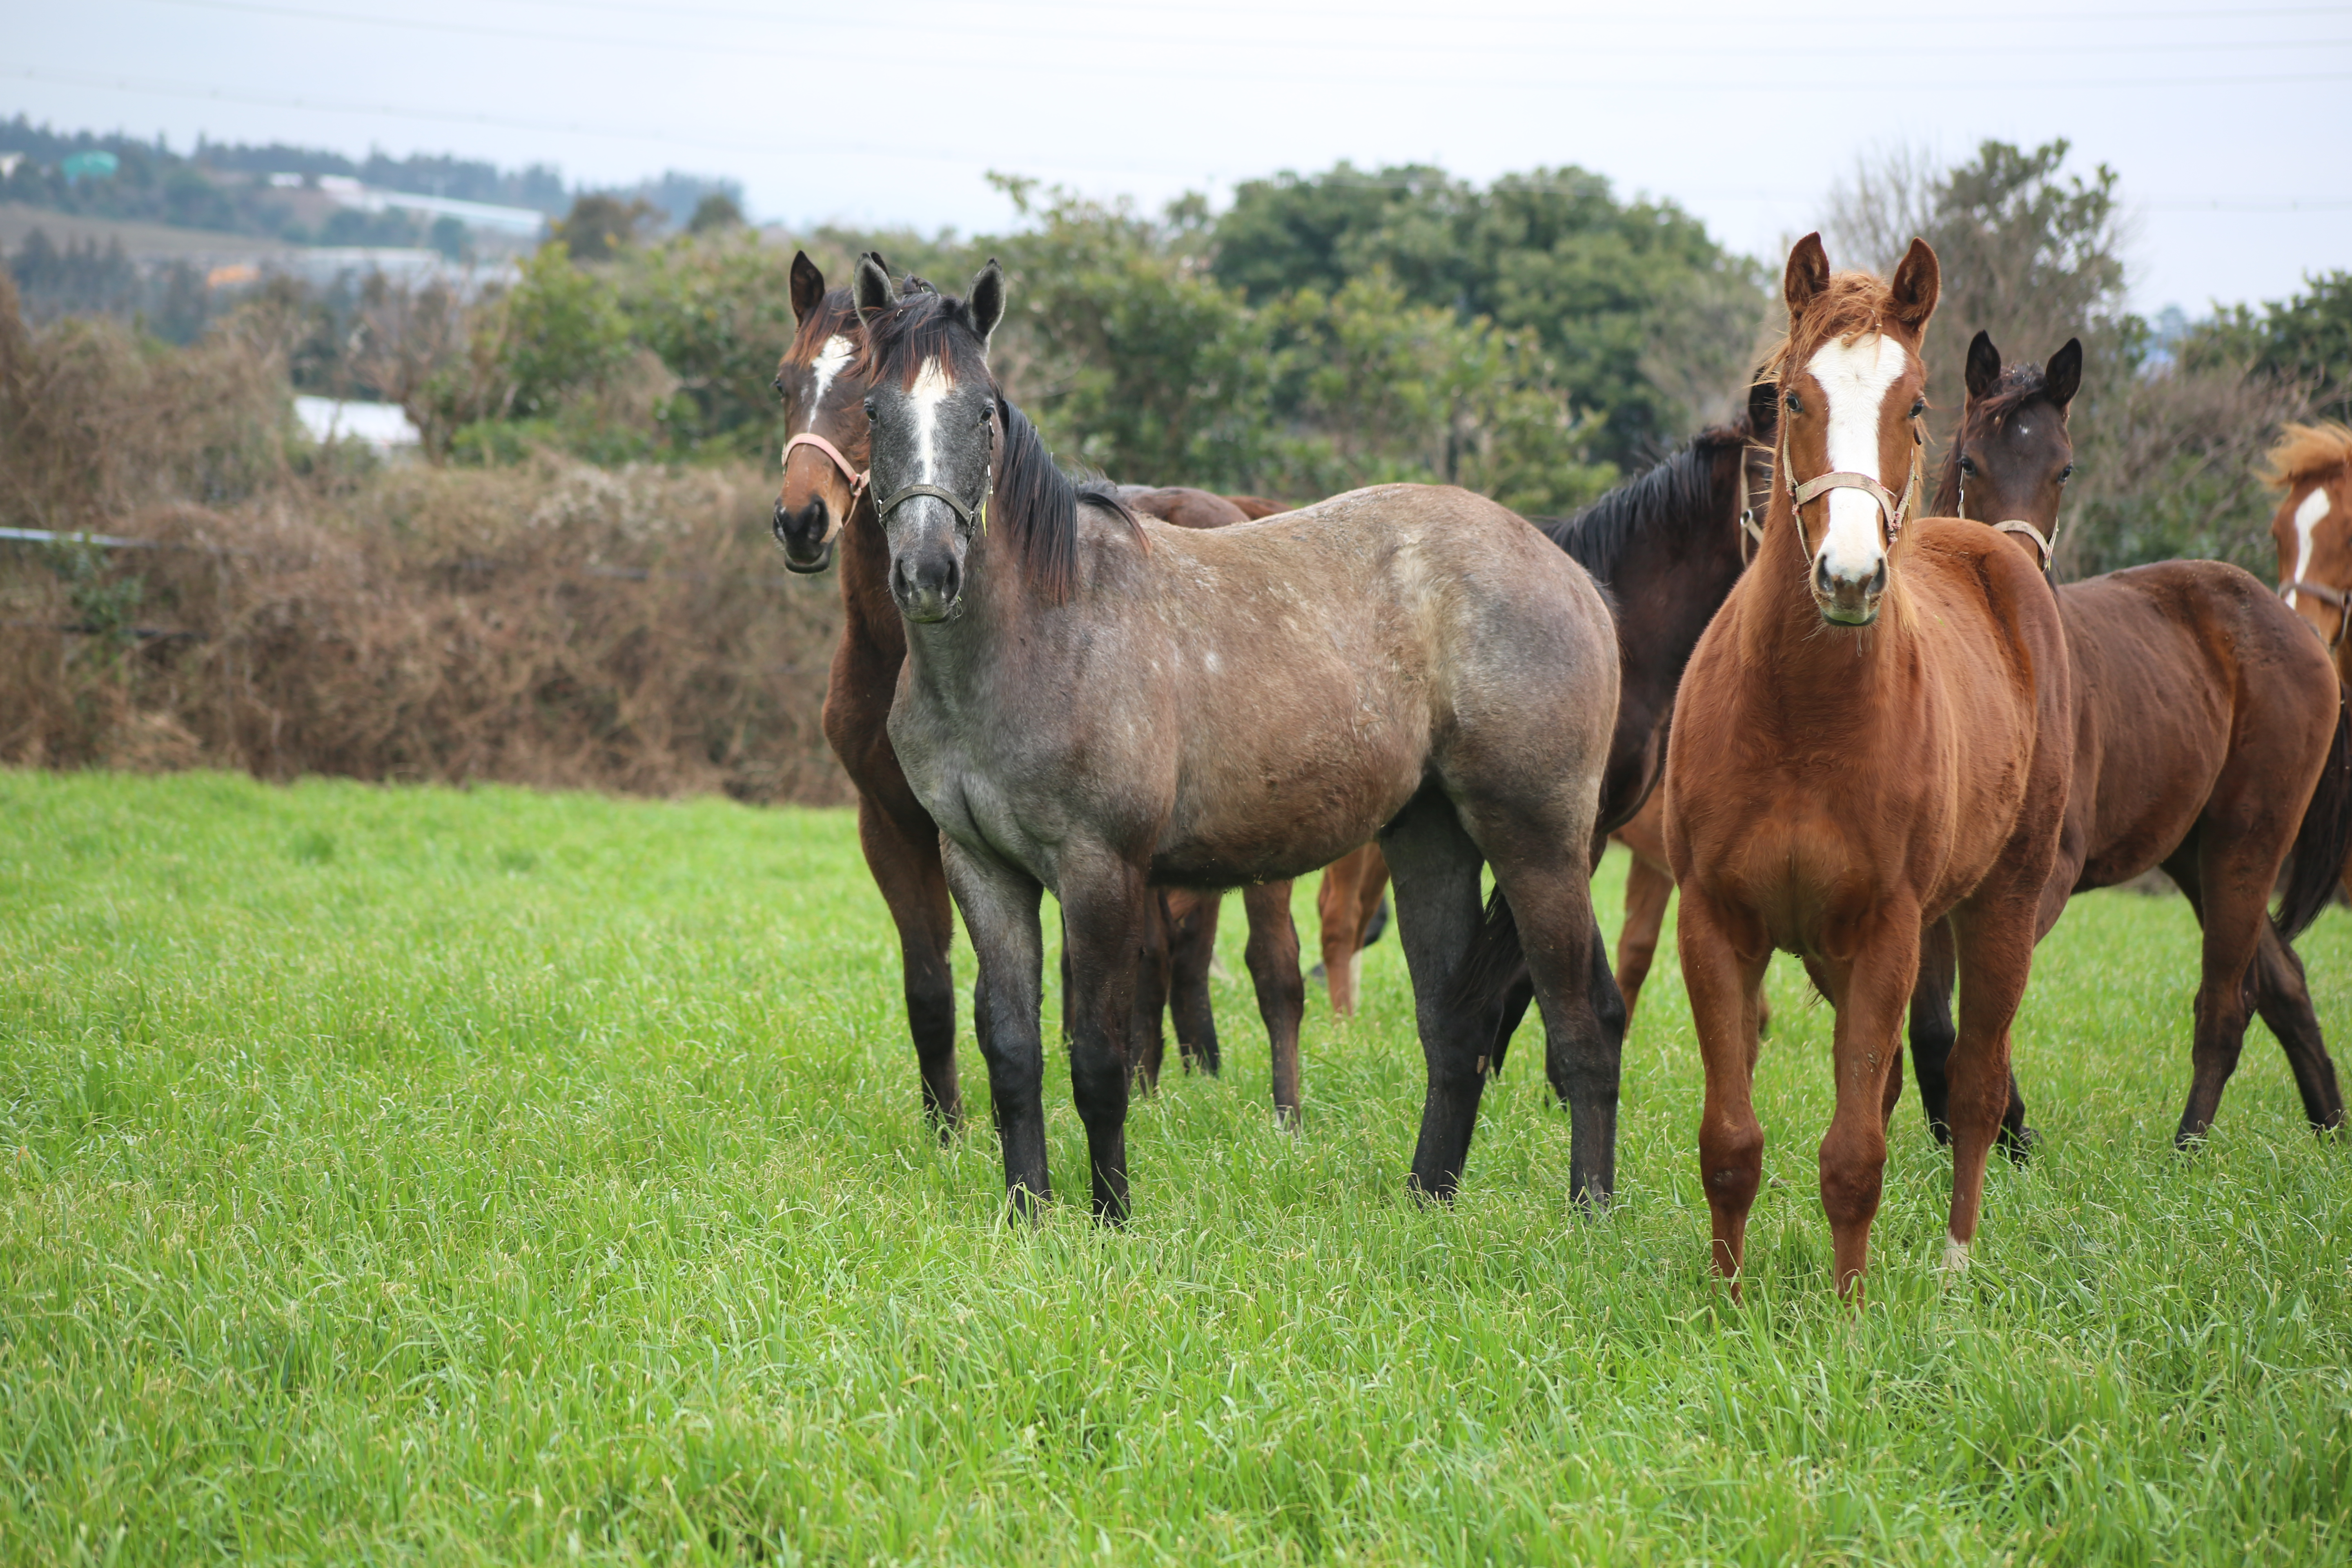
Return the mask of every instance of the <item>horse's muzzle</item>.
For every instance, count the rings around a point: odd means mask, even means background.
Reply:
[[[820,496],[800,510],[787,509],[780,500],[773,511],[772,531],[783,552],[788,571],[809,575],[823,572],[831,564],[834,546],[829,503]]]
[[[1832,570],[1825,553],[1816,558],[1810,585],[1822,616],[1834,625],[1859,627],[1874,622],[1888,583],[1888,565],[1884,553],[1876,557],[1866,577]]]
[[[950,555],[942,552],[915,563],[903,557],[893,562],[890,583],[893,597],[907,620],[919,625],[937,624],[952,618],[961,609],[961,565]]]

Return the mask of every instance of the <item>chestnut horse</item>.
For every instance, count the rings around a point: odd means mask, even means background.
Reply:
[[[2073,781],[2058,856],[2037,921],[2046,935],[2075,892],[2119,884],[2161,866],[2186,895],[2202,927],[2201,975],[2193,1012],[2192,1084],[2175,1139],[2183,1147],[2207,1133],[2256,1009],[2284,1048],[2310,1124],[2322,1131],[2341,1125],[2346,1111],[2298,959],[2289,945],[2331,897],[2352,841],[2352,747],[2338,685],[2325,650],[2289,607],[2238,566],[2209,560],[2179,560],[2122,570],[2058,587],[2075,702]],[[2074,455],[2067,416],[2083,369],[2080,342],[2070,339],[2047,363],[2004,365],[1988,332],[1978,331],[1968,351],[1964,415],[1945,464],[1934,510],[1992,523],[2040,569],[2048,565]],[[1911,1008],[1911,1047],[1924,1110],[1938,1138],[1946,1134],[1946,1058],[1952,1046],[1950,933],[1929,931]],[[2023,1102],[2012,1080],[2003,1137],[2021,1157],[2027,1144]],[[2275,921],[2265,909],[2284,863],[2287,881]]]
[[[2352,427],[2328,420],[2315,425],[2289,423],[2267,456],[2265,481],[2284,493],[2271,525],[2279,562],[2279,595],[2324,637],[2342,684],[2352,680]],[[2352,898],[2352,862],[2347,862],[2341,884],[2347,896]]]
[[[2006,1100],[2010,1026],[2030,973],[2039,904],[2057,852],[2073,758],[2069,667],[2054,596],[2039,571],[1981,524],[1907,515],[1917,489],[1925,375],[1918,347],[1939,293],[1936,255],[1916,238],[1888,283],[1864,273],[1832,274],[1818,234],[1798,242],[1783,274],[1790,334],[1772,361],[1782,407],[1774,481],[1758,555],[1701,639],[1682,684],[1669,744],[1664,830],[1679,893],[1678,952],[1704,1059],[1706,1092],[1699,1142],[1717,1269],[1738,1288],[1748,1215],[1760,1183],[1764,1136],[1751,1100],[1760,981],[1775,948],[1798,953],[1834,1010],[1835,1113],[1818,1156],[1822,1203],[1832,1232],[1836,1289],[1858,1300],[1881,1189],[1905,1008],[1916,977],[1923,927],[1952,917],[1962,978],[1959,1035],[1948,1061],[1954,1173],[1946,1266],[1962,1267],[1978,1229],[1986,1163]]]
[[[831,290],[805,253],[796,253],[789,278],[797,331],[775,377],[788,427],[774,528],[789,569],[804,574],[826,570],[839,549],[845,615],[824,707],[824,731],[856,788],[861,847],[899,935],[908,1019],[918,1054],[925,1110],[944,1136],[961,1121],[950,954],[952,923],[936,826],[908,786],[887,734],[887,720],[905,655],[904,627],[885,583],[888,562],[865,475],[869,430],[861,403],[866,388],[855,354],[864,334],[846,289]],[[1163,1001],[1175,1016],[1181,1052],[1188,1063],[1214,1073],[1220,1065],[1207,980],[1215,935],[1216,908],[1174,892],[1148,911],[1146,938],[1139,945],[1136,1065],[1148,1083],[1156,1083],[1164,1045],[1160,1026]],[[1297,1039],[1305,1001],[1286,884],[1249,889],[1250,940],[1246,953],[1271,1042],[1277,1112],[1295,1116],[1300,1094]],[[1280,510],[1267,500],[1175,489],[1133,492],[1139,504],[1193,526],[1226,526]]]
[[[1132,516],[1105,486],[1074,487],[994,383],[986,345],[1005,308],[1003,275],[990,262],[965,299],[899,291],[870,257],[858,265],[854,297],[865,320],[873,487],[908,649],[888,731],[907,779],[940,828],[945,870],[979,956],[978,1021],[1013,1208],[1023,1213],[1049,1194],[1041,1085],[1039,900],[1047,887],[1061,900],[1072,960],[1069,1026],[1073,1095],[1087,1135],[1095,1215],[1114,1222],[1128,1213],[1126,1052],[1139,933],[1149,888],[1241,886],[1297,876],[1381,833],[1416,991],[1428,1079],[1412,1185],[1441,1199],[1457,1189],[1485,1083],[1494,1014],[1460,1003],[1481,943],[1481,864],[1490,860],[1523,931],[1559,1076],[1573,1086],[1570,1179],[1580,1199],[1603,1204],[1612,1188],[1617,1055],[1589,994],[1594,931],[1584,859],[1618,692],[1609,614],[1591,579],[1511,512],[1454,488],[1391,485],[1357,491],[1242,529],[1191,532]]]

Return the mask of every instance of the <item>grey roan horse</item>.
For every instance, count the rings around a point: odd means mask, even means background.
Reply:
[[[979,956],[976,1016],[1013,1206],[1023,1213],[1050,1194],[1041,1093],[1039,900],[1048,886],[1062,902],[1071,952],[1070,1035],[1074,1097],[1089,1142],[1095,1215],[1116,1221],[1128,1213],[1125,1046],[1149,886],[1235,887],[1304,875],[1379,833],[1391,869],[1429,1079],[1412,1181],[1423,1194],[1451,1196],[1466,1159],[1500,1007],[1465,979],[1494,958],[1481,942],[1523,942],[1545,1025],[1551,1077],[1571,1105],[1571,1181],[1580,1199],[1605,1203],[1612,1182],[1619,1047],[1590,994],[1596,932],[1587,887],[1588,842],[1617,705],[1616,637],[1608,610],[1588,576],[1534,529],[1501,507],[1456,489],[1394,485],[1359,491],[1257,524],[1200,533],[1137,520],[1107,488],[1073,486],[993,382],[985,350],[1004,309],[1005,281],[992,261],[965,299],[898,290],[870,260],[857,269],[854,300],[866,324],[873,488],[908,643],[888,731],[909,783],[942,831],[946,875]],[[1491,860],[1517,931],[1481,921],[1480,874]]]

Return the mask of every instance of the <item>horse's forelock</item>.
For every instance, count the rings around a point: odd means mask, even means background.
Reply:
[[[843,337],[854,343],[863,340],[863,328],[858,319],[851,290],[845,287],[828,290],[814,308],[797,324],[794,337],[785,357],[790,363],[805,366],[814,363],[831,338]]]
[[[2352,468],[2352,428],[2333,420],[2312,424],[2288,423],[2281,437],[2266,455],[2264,479],[2273,489],[2289,489],[2310,479],[2332,474],[2336,469]]]
[[[866,319],[865,342],[856,366],[871,384],[895,376],[902,386],[911,387],[925,364],[936,361],[951,382],[956,379],[958,349],[967,352],[985,368],[985,349],[963,298],[924,289],[905,291],[896,304]]]

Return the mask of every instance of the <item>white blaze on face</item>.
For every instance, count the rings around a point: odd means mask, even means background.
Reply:
[[[810,401],[812,415],[822,406],[830,385],[853,355],[853,345],[845,337],[836,334],[828,338],[812,363],[813,384]]]
[[[916,450],[920,470],[920,483],[936,483],[936,452],[940,410],[953,386],[939,358],[926,359],[919,370],[909,393],[916,420]]]
[[[1909,354],[1900,342],[1884,334],[1872,334],[1851,342],[1833,341],[1819,349],[1805,366],[1825,395],[1828,470],[1859,473],[1885,484],[1880,469],[1880,425],[1885,394],[1909,365]],[[1864,490],[1839,487],[1823,496],[1828,520],[1817,554],[1832,581],[1866,582],[1875,575],[1885,554],[1882,516],[1875,501]]]
[[[2298,506],[2294,515],[2297,543],[2296,562],[2291,582],[2301,582],[2305,578],[2311,559],[2315,526],[2330,510],[2331,500],[2326,485],[2315,485],[2311,492]],[[2297,606],[2296,592],[2291,587],[2284,600],[2290,608]]]

